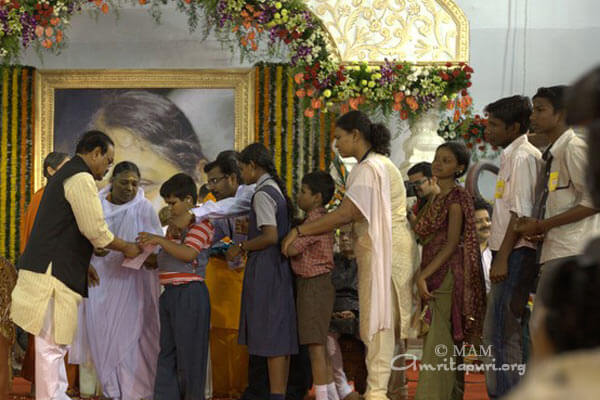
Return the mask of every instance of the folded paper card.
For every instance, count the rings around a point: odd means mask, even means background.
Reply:
[[[147,257],[154,252],[157,247],[156,245],[146,245],[142,247],[143,252],[134,258],[126,258],[122,264],[123,267],[134,269],[140,269]]]

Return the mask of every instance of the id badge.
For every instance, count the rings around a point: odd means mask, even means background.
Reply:
[[[498,179],[496,183],[496,187],[495,196],[496,199],[500,199],[503,197],[505,186],[505,181],[501,179]]]
[[[549,192],[551,192],[555,191],[558,186],[558,184],[559,172],[557,171],[550,173],[548,181],[548,188]]]

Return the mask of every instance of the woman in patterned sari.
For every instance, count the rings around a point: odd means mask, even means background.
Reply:
[[[457,142],[447,142],[438,147],[432,166],[433,175],[437,177],[440,193],[430,199],[420,214],[414,228],[423,245],[421,270],[417,278],[417,286],[424,305],[422,316],[424,338],[422,363],[438,367],[435,371],[422,369],[419,374],[419,380],[415,399],[439,400],[462,399],[464,386],[462,374],[458,374],[457,365],[462,362],[455,349],[461,349],[463,341],[477,340],[481,336],[485,307],[485,289],[479,247],[476,237],[472,196],[457,184],[455,180],[465,173],[468,167],[470,155],[464,144]]]

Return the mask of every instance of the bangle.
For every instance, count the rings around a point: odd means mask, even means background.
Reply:
[[[300,231],[299,226],[296,226],[295,229],[298,235],[298,236],[302,236],[302,233]]]
[[[244,252],[246,252],[246,249],[244,247],[243,242],[239,242],[241,243],[238,243],[238,247]]]

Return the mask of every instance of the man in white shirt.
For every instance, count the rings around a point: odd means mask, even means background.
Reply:
[[[564,105],[565,85],[538,89],[533,99],[534,107],[531,119],[533,128],[539,133],[547,135],[551,144],[544,154],[543,158],[545,162],[540,177],[539,194],[536,200],[537,215],[533,218],[521,218],[516,227],[516,231],[528,236],[543,235],[543,241],[539,255],[543,275],[545,265],[550,261],[576,256],[582,253],[589,240],[600,234],[600,217],[588,189],[587,177],[588,163],[588,152],[587,143],[566,125],[566,111]]]
[[[486,385],[490,399],[503,397],[518,383],[521,377],[517,369],[505,371],[502,367],[507,364],[520,364],[522,360],[522,320],[529,293],[533,289],[538,271],[535,264],[536,245],[523,239],[513,229],[518,217],[531,217],[535,195],[534,190],[538,172],[538,161],[541,156],[540,151],[528,141],[527,134],[532,105],[527,97],[513,96],[496,101],[488,105],[485,110],[488,115],[488,124],[485,131],[486,140],[492,144],[504,148],[500,158],[500,167],[497,180],[489,246],[494,255],[490,273],[491,286],[484,325],[484,342],[489,348],[495,368],[486,369]]]
[[[485,282],[486,294],[490,292],[491,284],[489,273],[492,261],[492,253],[489,247],[489,238],[491,234],[491,223],[492,207],[488,202],[481,198],[474,198],[474,214],[477,239],[480,245],[481,259]]]

